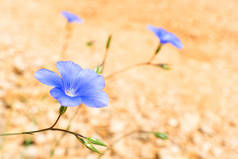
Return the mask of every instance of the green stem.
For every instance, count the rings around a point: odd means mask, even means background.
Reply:
[[[37,130],[33,131],[29,131],[16,133],[4,133],[0,134],[0,136],[9,136],[18,135],[29,134],[33,134],[46,131],[60,131],[65,133],[69,133],[74,135],[77,136],[84,138],[86,138],[86,137],[78,133],[63,129],[58,128],[54,128],[54,127],[58,122],[62,114],[59,114],[58,118],[56,120],[53,124],[53,125],[48,128]]]
[[[55,123],[49,128],[53,128],[58,122],[62,114],[59,114],[59,115],[56,120]]]
[[[51,128],[47,128],[34,131],[21,132],[17,133],[6,133],[0,134],[0,136],[9,136],[18,135],[29,134],[33,134],[45,131],[59,131],[72,134],[76,136],[83,137],[81,138],[86,138],[86,137],[78,133],[63,129],[57,128],[53,128],[49,127]]]
[[[163,44],[160,43],[157,47],[153,55],[148,62],[139,63],[131,66],[129,66],[125,68],[118,71],[112,73],[104,77],[107,79],[111,78],[117,74],[120,73],[125,72],[131,69],[139,66],[148,65],[157,67],[161,65],[159,64],[153,64],[152,62],[161,49]]]
[[[72,36],[72,33],[73,29],[71,25],[72,24],[66,23],[65,27],[66,33],[64,41],[61,52],[61,57],[64,59],[66,56],[66,52],[69,46],[69,41]]]
[[[103,73],[105,65],[106,65],[106,61],[108,56],[108,53],[110,46],[112,35],[109,35],[107,41],[106,47],[103,60],[102,64],[100,65],[102,68],[101,74],[102,73]]]
[[[159,44],[158,45],[153,55],[149,61],[147,62],[150,63],[155,59],[155,58],[161,49],[162,48],[162,44],[161,43]]]
[[[125,72],[133,68],[144,65],[149,65],[149,63],[145,62],[147,63],[140,63],[133,65],[127,67],[118,71],[112,73],[106,76],[105,75],[105,79],[107,79],[111,78],[116,75],[120,73]]]
[[[66,134],[66,132],[65,132],[57,139],[56,139],[55,143],[55,147],[51,149],[52,154],[51,152],[50,157],[50,158],[54,156],[54,152],[56,148],[60,145],[61,140],[63,139]],[[77,108],[73,115],[70,119],[66,128],[66,130],[69,130],[71,125],[71,123],[76,116],[80,108],[81,107],[77,107]]]

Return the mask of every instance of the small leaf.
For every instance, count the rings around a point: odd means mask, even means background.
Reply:
[[[87,139],[77,137],[78,140],[89,149],[94,152],[98,153],[98,154],[102,155],[104,153],[102,153],[95,148]]]
[[[67,108],[68,107],[62,106],[61,106],[59,110],[60,115],[62,115],[66,112]]]
[[[102,74],[103,68],[103,67],[104,66],[100,65],[95,68],[95,72],[99,74]]]
[[[168,135],[164,133],[158,132],[153,132],[154,135],[156,135],[154,136],[163,140],[167,140],[168,139]]]
[[[103,146],[107,147],[106,143],[105,145],[101,140],[94,138],[88,137],[87,140],[91,143],[97,145]]]

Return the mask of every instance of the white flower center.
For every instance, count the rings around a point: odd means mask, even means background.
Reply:
[[[66,95],[70,96],[71,97],[75,97],[76,95],[75,96],[74,91],[70,90],[66,90],[68,91],[65,91]]]

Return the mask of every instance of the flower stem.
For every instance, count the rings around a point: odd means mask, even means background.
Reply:
[[[62,114],[59,114],[58,118],[56,120],[53,125],[48,128],[37,130],[33,131],[29,131],[16,133],[4,133],[0,134],[0,136],[9,136],[18,135],[29,134],[33,134],[46,131],[60,131],[66,133],[72,134],[79,137],[86,138],[86,137],[78,133],[70,131],[65,129],[55,128],[54,127],[58,122]]]
[[[140,63],[133,65],[127,67],[118,71],[112,73],[106,76],[105,75],[105,79],[107,79],[111,78],[119,73],[125,72],[133,68],[144,65],[149,65],[149,63],[145,62],[144,63]]]
[[[138,129],[134,130],[124,134],[121,136],[113,140],[112,141],[110,145],[111,146],[106,147],[108,148],[102,153],[104,154],[108,151],[113,151],[114,145],[116,145],[116,143],[117,143],[123,139],[133,135],[136,134],[138,134],[143,133],[141,134],[146,133],[150,133],[150,132]],[[98,159],[99,159],[103,156],[99,156]]]
[[[48,128],[42,129],[34,131],[21,132],[17,133],[6,133],[0,134],[0,136],[9,136],[18,135],[29,134],[33,134],[46,131],[59,131],[72,134],[76,136],[83,137],[81,138],[86,138],[86,137],[78,133],[63,129],[50,127]]]
[[[113,35],[109,35],[107,41],[105,51],[103,60],[100,66],[102,67],[102,69],[101,73],[103,73],[106,63],[107,58],[108,56],[108,52],[110,47],[112,36]]]
[[[153,64],[152,62],[155,58],[157,54],[158,54],[161,49],[163,44],[160,43],[157,47],[153,55],[148,61],[148,62],[139,63],[131,66],[129,66],[125,68],[118,71],[114,72],[113,73],[106,76],[104,77],[107,79],[111,78],[117,74],[120,73],[125,72],[136,67],[146,65],[154,66],[157,67],[162,65],[160,64]]]
[[[62,114],[59,114],[59,115],[56,120],[55,123],[49,128],[53,128],[58,122]]]
[[[54,156],[54,152],[56,148],[60,145],[61,140],[63,139],[66,134],[66,132],[64,132],[60,137],[56,139],[55,144],[55,145],[51,150],[50,158]],[[71,123],[76,116],[78,112],[81,107],[77,107],[77,108],[73,115],[70,119],[66,128],[66,130],[69,130],[71,126]]]
[[[66,33],[64,41],[61,52],[61,56],[63,60],[64,59],[66,55],[66,52],[69,46],[69,41],[72,36],[72,31],[73,31],[72,27],[70,23],[66,23],[65,27]]]
[[[148,62],[148,63],[152,63],[152,62],[155,58],[157,54],[158,54],[162,47],[162,46],[161,42],[160,45],[159,43],[153,55],[149,61]]]

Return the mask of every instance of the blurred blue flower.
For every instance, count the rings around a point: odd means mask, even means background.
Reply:
[[[62,11],[61,14],[67,19],[68,23],[77,22],[78,23],[82,23],[83,20],[76,15],[67,11]]]
[[[151,25],[148,25],[148,30],[149,30],[155,34],[159,39],[161,44],[171,43],[173,45],[179,49],[180,49],[184,46],[183,45],[179,39],[175,34],[169,32],[162,28],[158,28]]]
[[[105,87],[105,82],[104,77],[98,74],[94,71],[89,69],[83,69],[78,65],[71,61],[59,61],[56,65],[59,72],[61,76],[58,75],[58,74],[47,69],[42,69],[38,70],[35,74],[35,78],[42,83],[49,86],[53,86],[54,88],[50,90],[50,95],[56,99],[62,106],[67,106],[71,107],[80,105],[82,102],[86,105],[91,107],[100,108],[108,105],[109,100],[107,94],[101,90]]]

